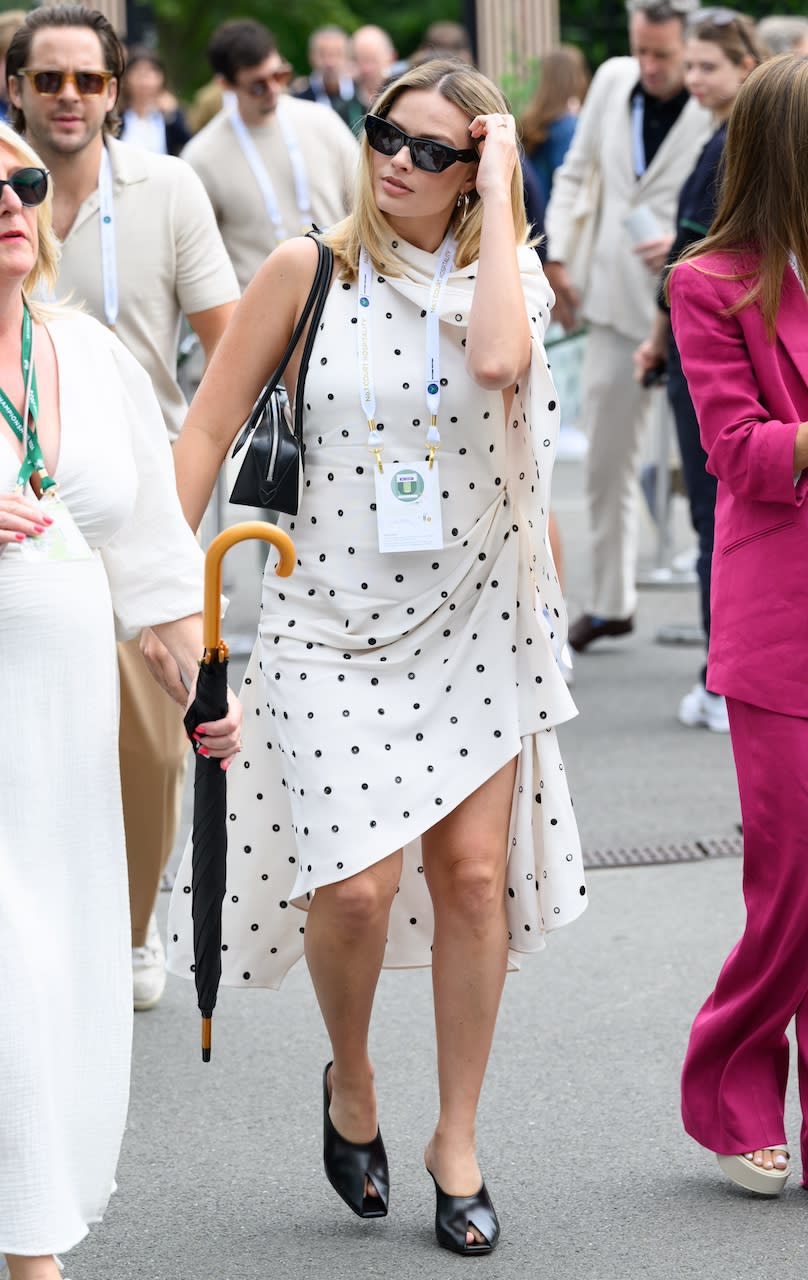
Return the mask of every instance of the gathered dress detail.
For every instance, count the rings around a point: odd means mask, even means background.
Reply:
[[[465,341],[476,267],[453,271],[440,306],[441,380],[439,471],[444,546],[440,550],[381,554],[378,549],[373,459],[361,406],[356,341],[357,284],[334,281],[315,343],[305,385],[305,484],[300,513],[279,521],[295,541],[297,566],[288,580],[275,577],[272,552],[264,581],[258,640],[241,691],[245,714],[242,752],[228,772],[228,875],[223,917],[223,982],[275,988],[302,953],[306,906],[319,887],[348,878],[403,847],[403,873],[392,911],[384,964],[394,966],[429,965],[434,916],[423,872],[420,837],[510,761],[517,758],[508,850],[507,904],[511,955],[541,949],[545,932],[575,918],[586,905],[580,844],[554,728],[576,712],[555,661],[552,646],[566,631],[566,615],[546,539],[549,483],[560,414],[541,342],[553,300],[533,250],[519,255],[533,340],[532,368],[516,392],[506,421],[503,393],[479,388],[465,369]],[[426,456],[425,317],[437,257],[400,242],[394,246],[405,274],[376,276],[371,339],[384,473]],[[190,852],[188,848],[176,881],[169,916],[169,963],[173,971],[191,977]]]

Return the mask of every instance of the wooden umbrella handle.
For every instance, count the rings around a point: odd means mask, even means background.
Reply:
[[[279,561],[275,571],[278,576],[290,576],[295,564],[295,547],[289,535],[273,524],[257,520],[238,523],[223,530],[213,539],[206,553],[205,567],[203,634],[206,652],[211,652],[221,646],[221,617],[222,561],[225,554],[236,543],[251,539],[260,539],[272,544],[278,549]]]

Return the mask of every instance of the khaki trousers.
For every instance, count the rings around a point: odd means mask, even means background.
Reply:
[[[652,407],[651,393],[634,381],[632,355],[639,342],[605,326],[592,325],[589,329],[583,375],[583,426],[590,442],[586,463],[586,489],[590,521],[592,582],[586,612],[605,618],[626,618],[634,613],[637,605],[636,576],[638,545],[638,489],[636,477],[642,439],[647,429]]]
[[[148,922],[156,901],[162,874],[171,854],[179,826],[188,746],[182,723],[183,711],[163,691],[152,677],[140,652],[137,639],[118,646],[121,704],[119,742],[120,769],[128,865],[133,948],[145,944]]]

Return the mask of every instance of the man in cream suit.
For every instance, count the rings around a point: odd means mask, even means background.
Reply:
[[[583,390],[584,423],[589,439],[586,483],[591,525],[592,585],[586,612],[570,626],[569,643],[579,652],[601,637],[631,632],[636,605],[637,513],[636,466],[641,438],[651,410],[651,392],[633,381],[632,353],[652,322],[658,278],[672,241],[678,194],[711,132],[710,119],[684,89],[684,26],[698,0],[627,0],[632,57],[610,58],[596,73],[582,110],[573,143],[555,179],[547,214],[547,274],[557,298],[556,316],[568,330],[581,318],[589,328]]]

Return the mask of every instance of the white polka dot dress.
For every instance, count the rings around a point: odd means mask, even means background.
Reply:
[[[319,886],[347,878],[403,847],[405,868],[393,908],[385,964],[402,967],[429,963],[433,918],[421,864],[420,837],[515,756],[518,761],[510,828],[507,903],[511,954],[540,950],[544,932],[576,918],[586,904],[579,840],[554,727],[576,713],[552,655],[551,626],[563,631],[567,623],[545,536],[550,474],[559,416],[541,342],[552,298],[532,249],[521,258],[527,305],[535,338],[532,368],[505,421],[503,395],[476,387],[464,368],[465,331],[474,283],[474,267],[452,274],[441,308],[440,480],[444,542],[440,551],[379,554],[372,465],[359,398],[356,352],[356,284],[334,282],[305,382],[306,482],[300,513],[280,520],[295,542],[298,564],[290,579],[278,579],[271,563],[264,582],[259,638],[241,692],[245,712],[244,753],[228,772],[228,883],[223,915],[223,982],[276,987],[302,952],[306,905]],[[437,258],[401,243],[405,277],[379,276],[374,286],[373,357],[385,465],[425,456],[424,305]],[[178,876],[169,914],[170,967],[186,977],[192,974],[189,848]]]

